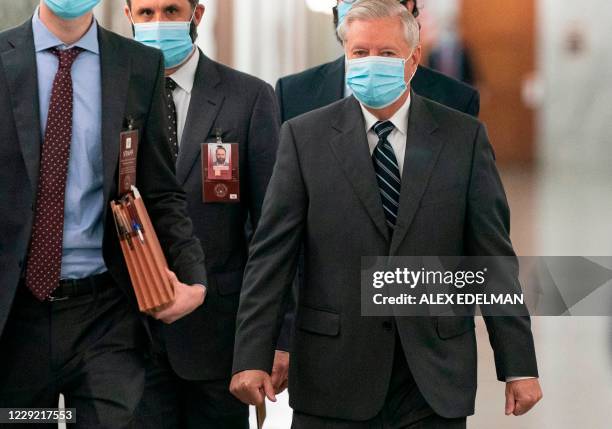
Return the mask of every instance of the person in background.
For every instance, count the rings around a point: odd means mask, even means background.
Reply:
[[[334,61],[317,66],[296,74],[280,78],[276,85],[276,92],[279,102],[283,122],[310,111],[326,106],[351,94],[350,88],[345,85],[346,58],[343,56]],[[480,99],[478,91],[470,86],[423,66],[419,65],[412,82],[412,89],[419,95],[473,116],[478,116],[480,108]],[[359,0],[338,0],[333,12],[334,20],[335,30],[351,8]],[[396,0],[409,10],[416,18],[419,14],[417,0]]]
[[[283,303],[292,288],[301,246],[304,250],[304,284],[300,286],[288,386],[294,429],[415,428],[466,428],[466,417],[475,411],[477,352],[473,317],[442,317],[362,316],[362,256],[456,255],[505,256],[512,267],[497,279],[515,293],[520,292],[516,257],[509,236],[509,210],[485,128],[478,120],[417,95],[410,87],[421,57],[418,23],[405,7],[394,0],[361,0],[349,11],[338,32],[344,44],[347,61],[346,82],[354,95],[284,123],[278,157],[264,204],[262,216],[251,245],[238,314],[231,392],[245,403],[257,404],[276,399],[270,376]],[[529,317],[489,317],[484,317],[495,356],[498,379],[506,384],[505,414],[523,415],[541,398],[536,358]]]
[[[229,393],[235,331],[235,322],[250,237],[244,229],[254,230],[260,218],[263,200],[272,171],[278,146],[280,125],[277,103],[271,86],[256,78],[229,68],[210,59],[196,46],[197,28],[204,16],[205,8],[198,0],[127,0],[125,15],[133,25],[135,40],[162,50],[165,60],[165,81],[164,96],[170,113],[163,122],[171,136],[171,146],[175,158],[177,179],[186,191],[190,215],[194,222],[195,232],[205,249],[209,286],[205,304],[188,317],[171,325],[154,323],[152,327],[154,341],[147,368],[147,382],[142,402],[137,411],[135,428],[248,428],[249,409]],[[201,159],[202,143],[212,143],[211,162],[239,168],[240,201],[203,201],[204,178]],[[280,393],[286,383],[289,355],[283,351],[288,347],[279,343],[274,365],[275,383]],[[232,143],[238,145],[238,159],[225,148]],[[149,75],[153,70],[140,67],[138,72]]]
[[[459,32],[454,20],[450,20],[450,22],[444,25],[439,36],[436,44],[430,53],[428,59],[428,65],[432,68],[446,75],[471,85],[476,85],[476,75],[474,65],[469,51],[465,46],[459,36]]]
[[[168,273],[177,296],[173,304],[153,315],[168,324],[192,312],[204,299],[207,282],[202,249],[193,232],[184,193],[175,177],[172,158],[163,124],[166,111],[162,96],[164,61],[160,53],[99,27],[91,12],[100,0],[42,0],[30,21],[0,34],[0,255],[0,408],[57,408],[60,393],[64,395],[66,407],[76,409],[76,428],[127,428],[143,392],[145,377],[144,347],[148,319],[139,315],[109,204],[120,196],[118,186],[120,134],[129,128],[139,131],[136,182],[173,272]],[[139,68],[151,71],[145,75]]]

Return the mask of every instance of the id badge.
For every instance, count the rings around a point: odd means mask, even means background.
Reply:
[[[119,195],[122,196],[130,192],[133,186],[136,186],[137,159],[139,140],[139,133],[137,129],[132,129],[131,124],[129,129],[120,133],[120,145],[119,168]]]
[[[208,203],[214,202],[219,203],[240,203],[239,153],[239,148],[237,143],[223,143],[219,137],[215,143],[203,143],[201,147],[203,195],[203,202]]]

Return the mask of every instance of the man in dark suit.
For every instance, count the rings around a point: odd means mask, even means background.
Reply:
[[[168,139],[161,122],[166,115],[162,94],[163,59],[160,53],[98,27],[91,10],[96,2],[67,4],[63,6],[43,0],[31,20],[0,35],[0,250],[0,407],[56,407],[60,392],[65,396],[67,407],[76,407],[78,428],[120,428],[128,426],[144,388],[144,365],[145,317],[140,318],[108,204],[118,196],[119,134],[130,127],[139,132],[136,184],[142,195],[171,268],[177,300],[155,316],[169,323],[191,312],[204,301],[206,278],[203,253],[187,214],[187,200],[176,179]],[[179,283],[176,276],[191,285]]]
[[[282,302],[291,289],[301,245],[305,250],[305,281],[299,292],[289,380],[290,403],[294,410],[293,428],[465,428],[466,417],[474,412],[477,359],[473,318],[467,317],[362,317],[361,312],[361,257],[371,255],[407,256],[412,255],[504,255],[516,261],[509,237],[509,211],[488,138],[482,124],[475,119],[417,95],[407,87],[421,58],[417,22],[396,0],[361,0],[351,9],[339,30],[349,62],[347,80],[355,95],[283,124],[277,162],[263,207],[262,218],[251,245],[239,310],[231,391],[244,402],[255,404],[275,398],[269,375],[276,336],[279,330]],[[530,409],[541,395],[529,317],[486,317],[500,382],[506,382],[506,413],[522,414]],[[516,286],[516,277],[504,279]]]
[[[277,82],[276,89],[283,122],[305,113],[328,105],[351,94],[345,84],[345,56],[334,61],[311,68],[300,73],[284,77]],[[419,66],[417,71],[412,81],[412,88],[417,94],[452,108],[474,116],[478,116],[480,105],[479,92],[472,87],[424,66]],[[404,5],[417,17],[420,13],[415,0],[401,0],[400,3]],[[339,22],[337,6],[334,10],[334,23],[337,28]]]
[[[264,196],[272,171],[278,145],[280,124],[277,105],[272,87],[259,79],[226,67],[210,59],[194,45],[197,35],[195,30],[202,19],[205,9],[197,0],[165,0],[152,2],[145,0],[130,0],[125,12],[135,25],[135,38],[141,39],[141,24],[160,26],[162,37],[155,42],[164,49],[163,27],[178,22],[186,23],[193,16],[191,26],[184,25],[185,57],[166,64],[167,100],[176,116],[169,124],[176,136],[177,176],[187,193],[190,215],[193,220],[196,235],[204,245],[209,283],[209,290],[205,304],[188,317],[170,326],[154,325],[154,348],[149,365],[147,387],[138,414],[138,427],[172,428],[248,428],[248,408],[229,393],[237,308],[248,251],[248,236],[244,228],[254,229],[260,217]],[[239,165],[240,202],[203,201],[202,143],[212,143],[209,153],[213,162],[225,165],[230,155],[232,166]],[[275,373],[280,388],[285,381],[288,369],[288,353],[277,351]],[[238,144],[238,159],[220,144],[219,139],[224,144]],[[171,51],[164,51],[169,59]]]

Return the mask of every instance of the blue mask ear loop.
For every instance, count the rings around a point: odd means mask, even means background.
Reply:
[[[197,4],[195,8],[194,6],[194,8],[191,18],[189,22],[189,23],[191,27],[191,23],[192,24],[195,17],[195,13],[197,9]]]
[[[197,49],[195,41],[192,40],[192,50],[190,54],[179,64],[174,67],[179,68],[187,62],[188,62],[191,57],[196,49]],[[193,11],[191,18],[189,22],[189,32],[191,33],[191,26],[195,17],[195,13],[197,8],[197,6],[196,6]],[[189,36],[191,39],[191,35],[190,33]]]
[[[408,85],[411,89],[412,87],[412,81],[414,78],[418,70],[419,65],[417,63],[417,66],[410,79],[408,83]],[[415,48],[408,58],[411,58],[414,53],[416,50],[416,48]],[[405,59],[404,62],[404,68],[405,66],[405,65],[408,60],[409,59]]]

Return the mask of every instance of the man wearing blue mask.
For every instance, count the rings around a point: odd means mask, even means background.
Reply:
[[[197,27],[203,19],[205,8],[196,0],[129,0],[124,11],[134,26],[135,40],[162,50],[166,64],[166,101],[171,113],[165,123],[172,136],[171,142],[176,161],[177,177],[187,192],[190,212],[197,234],[205,249],[209,286],[206,303],[189,317],[171,325],[154,324],[154,340],[148,367],[147,387],[137,414],[136,428],[248,428],[248,408],[229,393],[236,315],[250,238],[245,229],[253,230],[259,220],[264,196],[272,170],[278,145],[280,124],[277,106],[272,87],[258,79],[228,68],[210,59],[195,44]],[[216,171],[221,177],[226,171],[239,180],[240,195],[233,199],[223,198],[223,182],[209,181]],[[287,379],[288,354],[277,350],[275,358],[275,382],[279,391],[283,390]],[[215,182],[221,194],[203,196]],[[203,160],[202,142],[206,144]]]
[[[265,399],[276,400],[270,375],[284,297],[290,290],[302,245],[304,249],[304,284],[300,286],[289,378],[290,403],[294,410],[292,429],[416,428],[466,428],[466,417],[474,412],[477,358],[473,317],[404,317],[395,315],[395,308],[379,318],[362,316],[362,256],[454,255],[497,255],[509,257],[513,268],[497,280],[516,293],[520,289],[516,275],[516,259],[509,237],[509,210],[484,126],[478,120],[417,95],[410,87],[421,56],[418,24],[412,15],[395,0],[359,0],[347,14],[338,31],[344,45],[347,62],[346,82],[353,95],[326,107],[291,120],[282,125],[278,157],[267,194],[260,223],[252,242],[239,309],[231,391],[246,404],[261,404]],[[499,380],[506,383],[506,414],[520,415],[528,411],[541,396],[529,317],[484,317],[489,331]]]
[[[334,61],[317,66],[299,73],[281,78],[276,85],[276,92],[279,102],[283,122],[305,113],[330,104],[347,96],[351,96],[351,89],[345,85],[345,77],[346,65],[345,56]],[[419,66],[412,81],[412,89],[419,95],[471,115],[478,116],[480,108],[480,98],[478,92],[470,86],[423,66]],[[337,6],[333,9],[334,19],[334,30],[338,27],[357,0],[337,0]],[[416,18],[419,14],[417,0],[396,0],[407,8]]]
[[[146,206],[173,273],[167,273],[175,289],[175,302],[153,315],[169,323],[190,313],[203,302],[207,283],[203,252],[187,214],[187,199],[176,179],[163,118],[167,115],[162,91],[164,65],[161,53],[105,30],[95,21],[92,10],[101,0],[42,0],[30,21],[0,34],[0,249],[0,408],[56,408],[60,394],[64,395],[67,407],[76,408],[76,428],[128,428],[145,386],[144,347],[149,318],[139,315],[109,204],[123,195],[124,181],[120,181],[120,142],[127,133],[138,142],[135,181]],[[152,71],[146,75],[137,71],[141,67]],[[177,277],[191,285],[179,283]]]

